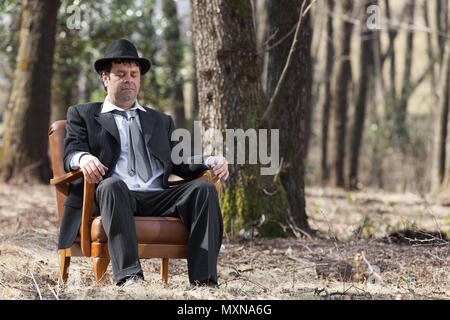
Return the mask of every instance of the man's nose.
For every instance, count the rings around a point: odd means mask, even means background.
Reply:
[[[124,78],[123,76],[123,81],[127,82],[131,82],[132,78],[133,79],[131,75],[132,74],[125,74]]]

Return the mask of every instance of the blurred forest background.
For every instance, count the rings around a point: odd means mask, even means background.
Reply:
[[[309,231],[305,207],[304,186],[326,186],[354,190],[369,188],[401,193],[412,192],[421,196],[436,195],[445,201],[450,181],[450,141],[448,129],[450,51],[449,30],[449,5],[447,0],[338,0],[307,0],[295,1],[259,0],[206,2],[183,0],[115,1],[20,1],[2,0],[0,10],[0,177],[7,183],[26,181],[47,183],[51,176],[46,129],[55,120],[64,119],[68,106],[89,101],[103,101],[105,95],[100,79],[93,69],[93,62],[104,54],[106,48],[113,39],[127,38],[135,42],[141,56],[151,58],[153,66],[141,85],[139,102],[172,115],[177,126],[192,129],[194,120],[201,120],[204,130],[211,128],[280,128],[280,144],[281,168],[275,177],[256,177],[254,166],[231,166],[231,176],[222,200],[228,230],[237,231],[247,224],[261,224],[261,217],[269,211],[275,224],[261,233],[275,235],[284,233],[275,221],[285,221],[286,212],[292,231]],[[212,137],[204,137],[205,144]]]

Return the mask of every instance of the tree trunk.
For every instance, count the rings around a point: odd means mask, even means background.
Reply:
[[[209,1],[191,0],[191,12],[196,58],[200,115],[203,132],[203,146],[208,146],[224,135],[226,129],[241,129],[245,131],[257,128],[267,105],[266,99],[260,81],[260,74],[256,54],[255,33],[252,18],[252,8],[249,0],[213,0]],[[261,236],[276,236],[285,235],[286,213],[288,206],[285,193],[279,183],[275,183],[273,175],[262,175],[260,171],[261,167],[256,164],[241,165],[236,163],[236,157],[227,154],[230,176],[225,185],[221,200],[221,204],[225,230],[232,233],[242,230],[257,230]],[[246,144],[245,153],[247,163],[249,154],[257,150],[249,150],[249,144]],[[224,140],[233,140],[229,130]]]
[[[23,1],[22,23],[20,34],[20,44],[12,90],[8,108],[11,112],[6,125],[0,157],[0,177],[6,181],[39,181],[48,183],[50,175],[49,160],[47,154],[48,139],[47,134],[50,115],[50,96],[53,56],[55,40],[56,17],[60,1],[53,0],[51,1]]]
[[[60,37],[57,37],[54,56],[54,68],[52,80],[51,113],[50,121],[51,123],[57,120],[66,119],[66,114],[69,107],[74,104],[78,103],[78,81],[80,74],[80,64],[78,63],[78,57],[74,57],[73,48],[74,37],[79,36],[74,33],[78,30],[67,30],[64,38]],[[66,28],[65,23],[56,29],[58,33]],[[65,18],[62,22],[66,22]]]
[[[353,126],[350,138],[351,139],[350,152],[349,187],[351,189],[357,189],[360,148],[363,135],[364,123],[366,115],[366,108],[368,92],[375,73],[374,52],[374,41],[376,40],[375,33],[376,31],[368,29],[366,24],[361,24],[360,61],[359,87]],[[367,8],[378,3],[376,0],[366,0],[364,5],[362,7],[364,11],[362,15],[364,22],[366,16]]]
[[[168,101],[169,112],[173,117],[176,127],[184,128],[186,125],[185,121],[186,121],[184,110],[183,85],[184,81],[180,71],[183,61],[183,50],[179,32],[179,20],[177,14],[176,2],[173,0],[166,0],[162,2],[162,10],[167,22],[164,31],[164,40],[165,44],[167,76],[165,86],[165,95]]]
[[[433,68],[431,74],[431,83],[436,107],[433,111],[433,115],[437,126],[435,126],[432,163],[431,176],[431,190],[435,191],[440,187],[444,179],[445,174],[446,152],[447,126],[448,116],[448,102],[445,98],[445,92],[448,92],[448,75],[449,68],[448,63],[448,56],[450,47],[447,45],[446,52],[441,52],[440,41],[440,36],[439,32],[445,30],[442,25],[441,5],[440,1],[436,1],[436,20],[434,26],[438,32],[436,37],[438,44],[436,52],[433,46],[433,33],[427,34],[428,50],[429,61],[438,57],[438,65],[440,71],[436,74]],[[431,27],[428,12],[428,2],[424,2],[424,18],[426,27]]]
[[[413,48],[414,30],[408,31],[406,40],[405,65],[403,73],[403,77],[400,100],[396,104],[395,122],[396,136],[401,139],[400,142],[401,149],[404,150],[404,146],[403,142],[408,140],[407,125],[406,126],[407,109],[408,101],[411,94],[411,78],[412,62]],[[408,21],[408,25],[414,25],[415,5],[415,0],[407,0],[409,1],[407,9]]]
[[[437,85],[437,81],[434,66],[431,69],[430,74],[431,86],[433,94],[435,104],[439,103],[438,102]],[[429,62],[435,59],[435,54],[433,46],[433,35],[431,32],[427,33],[427,50]],[[430,2],[426,1],[423,4],[423,10],[425,25],[426,29],[431,27],[429,19],[428,7],[429,3]]]
[[[327,36],[325,76],[325,81],[322,93],[322,102],[321,143],[321,179],[323,183],[329,179],[328,152],[328,143],[330,116],[331,102],[332,98],[331,93],[331,80],[332,78],[335,54],[334,49],[334,37],[333,22],[334,0],[326,0],[328,14],[327,15]]]
[[[268,4],[269,0],[263,0],[257,1],[253,0],[255,9],[255,16],[256,38],[257,52],[264,50],[264,44],[272,34],[269,32],[270,28],[269,15],[269,11]],[[268,53],[265,53],[259,60],[259,64],[261,76],[261,80],[263,87],[263,89],[266,93],[267,77],[267,73]]]
[[[449,14],[449,6],[448,1],[436,0],[436,19],[438,35],[438,40],[440,60],[441,61],[443,60],[446,43],[448,40],[449,22],[448,24]]]
[[[449,122],[448,120],[450,93],[450,41],[447,41],[446,46],[444,51],[443,62],[441,69],[441,75],[439,91],[439,101],[438,105],[439,109],[438,118],[436,122],[438,124],[436,128],[435,139],[434,176],[435,185],[439,185],[442,181],[443,190],[448,194],[448,189],[450,186],[450,157],[447,156],[450,154],[450,139],[448,139]]]
[[[191,79],[192,79],[191,87],[190,102],[190,106],[189,115],[187,118],[190,120],[197,118],[199,111],[198,90],[197,72],[196,59],[195,54],[194,43],[191,44],[192,60],[192,69],[193,67]]]
[[[280,129],[280,140],[284,143],[280,143],[280,155],[283,159],[283,165],[280,175],[281,182],[285,190],[290,207],[290,213],[295,225],[306,232],[310,232],[305,209],[305,195],[304,191],[306,152],[307,130],[311,127],[307,125],[310,120],[307,115],[311,113],[307,110],[311,108],[311,90],[312,82],[311,59],[311,44],[312,32],[310,24],[310,13],[303,18],[298,37],[298,43],[293,54],[293,59],[286,76],[285,84],[275,103],[276,106],[269,117],[272,127]],[[293,2],[289,0],[268,0],[270,34],[277,33],[271,42],[275,43],[284,37],[298,22],[302,2],[307,0]],[[269,51],[267,95],[271,97],[283,71],[294,37],[294,33],[283,42]]]
[[[390,88],[389,95],[387,99],[386,112],[386,122],[390,130],[392,130],[393,124],[393,120],[395,112],[395,106],[397,98],[396,91],[396,54],[394,43],[396,37],[399,31],[393,26],[389,26],[388,36],[389,38],[389,48],[387,54],[389,56],[390,64]],[[386,12],[387,19],[389,20],[393,19],[391,17],[390,2],[389,0],[385,0]]]
[[[354,23],[342,20],[341,23],[339,33],[338,31],[339,38],[335,71],[333,103],[334,121],[334,141],[333,146],[334,150],[333,173],[331,177],[331,184],[337,187],[345,187],[344,164],[346,149],[347,112],[349,101],[348,97],[349,89],[352,79],[352,73],[350,59],[350,41]],[[353,5],[353,0],[345,0],[341,2],[342,6],[342,13],[350,17],[352,13]]]
[[[156,0],[148,0],[133,4],[143,13],[142,18],[138,19],[133,18],[130,24],[131,28],[128,32],[130,34],[135,33],[141,37],[142,41],[139,41],[138,46],[140,54],[145,57],[149,57],[152,61],[152,66],[148,73],[141,79],[141,86],[139,96],[139,100],[141,104],[157,109],[159,109],[162,95],[162,88],[156,78],[156,71],[158,66],[162,66],[164,57],[159,58],[157,54],[160,39],[155,36],[154,15],[156,4]],[[124,28],[118,28],[115,32],[114,38],[121,37],[124,31],[121,30]],[[123,8],[123,4],[120,0],[116,3]],[[119,27],[123,24],[119,23],[115,27]],[[104,39],[99,39],[100,41],[104,43]],[[121,20],[119,16],[115,19]],[[100,32],[98,36],[102,36]],[[166,74],[166,69],[163,73]]]
[[[82,86],[78,92],[78,100],[82,103],[88,102],[91,101],[91,96],[96,86],[101,85],[97,75],[93,76],[92,74],[91,67],[89,64],[87,69],[85,66],[80,72],[79,79],[83,81],[84,82]]]

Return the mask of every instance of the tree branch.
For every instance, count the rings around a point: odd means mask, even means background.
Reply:
[[[428,66],[424,71],[414,82],[410,87],[408,91],[408,95],[409,97],[418,86],[419,86],[429,73],[433,71],[434,65],[438,59],[434,58],[435,59],[431,60]]]
[[[287,39],[297,27],[298,23],[296,23],[289,32],[273,45],[256,53],[257,56],[259,57],[263,56],[263,55],[279,45]],[[278,30],[266,41],[267,42],[268,42],[275,36],[278,31]]]

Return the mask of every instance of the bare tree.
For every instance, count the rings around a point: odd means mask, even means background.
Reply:
[[[333,87],[333,102],[332,107],[334,126],[333,149],[334,155],[332,167],[331,183],[338,187],[345,187],[344,162],[346,151],[347,112],[349,101],[349,86],[352,80],[352,73],[350,59],[350,44],[353,28],[353,24],[347,17],[351,17],[353,9],[353,0],[344,0],[339,3],[341,3],[342,13],[347,19],[341,19],[340,28],[338,31],[337,56],[335,64],[335,71]]]
[[[447,34],[449,30],[449,1],[436,0],[436,18],[437,28],[439,36],[438,38],[439,50],[440,62],[443,59],[445,50],[446,42],[448,42],[448,36]]]
[[[164,36],[167,76],[165,86],[165,95],[168,101],[169,112],[173,117],[176,127],[185,127],[185,121],[186,119],[184,109],[183,87],[184,81],[180,72],[183,61],[183,52],[182,43],[180,38],[179,25],[179,20],[177,14],[176,2],[173,0],[166,0],[162,2],[162,10],[166,20],[166,25],[164,29]]]
[[[414,30],[407,31],[406,44],[406,49],[404,57],[404,66],[403,75],[400,98],[396,105],[395,120],[396,135],[400,138],[407,138],[407,127],[406,123],[407,109],[408,101],[412,90],[411,86],[412,80],[411,75],[412,67],[413,45],[414,34]],[[407,5],[407,21],[409,26],[412,26],[414,24],[415,12],[415,0],[409,0],[409,3]]]
[[[295,46],[292,55],[291,67],[287,69],[282,90],[274,102],[276,106],[269,116],[272,128],[280,128],[280,154],[283,160],[283,166],[280,172],[280,179],[286,193],[290,209],[290,215],[296,226],[306,232],[310,231],[306,216],[304,191],[305,187],[305,161],[307,157],[307,147],[310,129],[312,77],[311,62],[311,49],[312,31],[310,23],[310,16],[309,11],[302,19],[297,41],[300,45]],[[270,34],[274,34],[273,43],[279,41],[298,23],[301,7],[311,2],[307,0],[295,2],[288,0],[269,0],[269,12]],[[267,95],[272,98],[287,61],[295,35],[292,34],[284,41],[270,50],[269,54],[267,86]]]
[[[334,0],[326,0],[327,20],[326,63],[324,75],[324,84],[322,89],[321,98],[322,105],[321,140],[321,179],[323,182],[329,180],[328,153],[328,142],[331,102],[332,98],[331,93],[331,81],[333,72],[334,60],[335,56],[334,45],[333,14],[334,8]]]
[[[435,59],[435,53],[436,55],[433,45],[433,33],[428,31],[427,36],[427,49],[428,59],[431,61]],[[434,68],[431,68],[430,73],[431,85],[432,89],[436,104],[437,102],[437,81],[435,72]],[[429,1],[425,1],[423,4],[423,10],[425,25],[426,27],[431,28],[430,23],[428,7]]]
[[[374,56],[375,48],[374,43],[377,38],[375,34],[378,31],[369,29],[365,23],[361,24],[360,57],[359,87],[355,110],[354,120],[350,138],[350,156],[349,179],[349,185],[350,189],[356,189],[358,180],[358,172],[360,151],[366,113],[367,98],[370,91],[375,92],[371,89],[374,79],[375,69],[375,63]],[[365,21],[366,12],[369,7],[377,4],[377,0],[366,0],[362,7],[363,11],[362,14],[363,18],[362,21]]]
[[[438,186],[442,183],[443,190],[447,192],[450,185],[450,157],[448,156],[450,153],[450,139],[448,139],[449,121],[448,121],[450,93],[450,41],[447,41],[444,51],[443,62],[441,66],[441,75],[439,83],[439,93],[438,114],[435,136],[435,157],[433,158],[434,162],[434,187]]]
[[[446,151],[447,129],[449,106],[447,93],[449,89],[449,73],[448,59],[449,49],[447,40],[447,48],[442,47],[444,37],[448,30],[448,13],[445,14],[445,9],[448,9],[448,2],[441,3],[441,1],[436,1],[435,29],[438,46],[436,50],[433,46],[433,39],[434,33],[427,33],[428,49],[428,55],[430,61],[434,60],[438,62],[439,72],[435,72],[434,68],[431,69],[431,83],[437,108],[433,110],[436,125],[435,128],[433,150],[431,178],[431,189],[436,190],[442,183],[446,174],[446,159],[447,155]],[[426,25],[430,27],[428,7],[428,2],[424,2],[424,16]],[[441,12],[443,8],[444,12]]]

